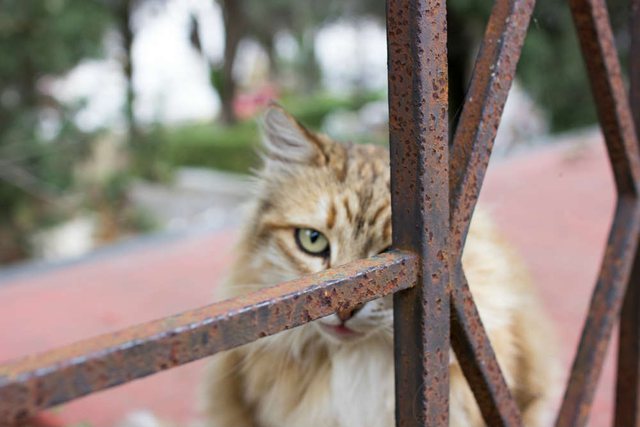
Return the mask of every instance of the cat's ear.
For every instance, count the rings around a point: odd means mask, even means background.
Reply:
[[[325,144],[319,137],[304,127],[281,107],[272,103],[265,112],[262,124],[263,141],[267,163],[293,163],[314,166],[323,166],[328,162]]]

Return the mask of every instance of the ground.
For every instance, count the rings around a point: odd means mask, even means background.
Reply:
[[[97,334],[113,331],[135,323],[146,321],[205,304],[228,268],[236,231],[231,228],[169,235],[144,239],[104,251],[97,255],[53,267],[23,267],[0,274],[0,361],[42,351]],[[613,182],[603,145],[596,135],[546,147],[539,147],[496,162],[490,166],[481,197],[482,204],[490,209],[507,238],[526,260],[547,309],[555,323],[562,360],[567,372],[576,347],[590,295],[603,255],[614,202]],[[185,423],[196,418],[196,391],[203,364],[197,362],[66,404],[47,413],[46,420],[52,425],[74,424],[85,421],[96,427],[111,426],[130,411],[147,408],[165,418]],[[591,417],[591,427],[610,425],[613,400],[615,353],[610,350]]]

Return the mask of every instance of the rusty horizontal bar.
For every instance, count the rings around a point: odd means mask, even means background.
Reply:
[[[640,427],[640,255],[637,254],[634,263],[627,291],[625,295],[620,318],[617,372],[616,397],[616,404],[614,422],[614,427]],[[640,0],[630,0],[630,29],[631,33],[629,78],[630,82],[630,102],[635,124],[636,138],[640,140]]]
[[[486,424],[493,427],[508,426],[522,426],[522,421],[519,409],[505,381],[495,355],[482,323],[462,269],[459,264],[454,273],[457,286],[452,289],[451,320],[451,343],[459,363],[467,380],[471,386]]]
[[[0,425],[17,423],[45,408],[97,391],[111,387],[179,365],[283,331],[330,314],[349,304],[367,301],[413,286],[417,279],[418,271],[417,257],[407,252],[392,251],[372,258],[353,262],[339,267],[258,291],[249,295],[224,301],[166,318],[97,337],[39,355],[0,365]]]
[[[448,237],[449,233],[448,158],[448,82],[447,63],[446,2],[442,0],[388,0],[387,6],[388,67],[389,75],[389,112],[393,238],[394,247],[413,251],[421,257],[418,283],[413,289],[394,294],[394,327],[396,403],[396,426],[401,427],[447,427],[449,423],[449,310]]]
[[[611,230],[604,258],[590,303],[577,353],[574,359],[568,384],[556,423],[556,427],[584,427],[588,420],[591,405],[613,328],[619,316],[622,301],[630,276],[633,262],[635,258],[640,230],[640,206],[636,198],[622,198],[618,200]]]
[[[453,249],[461,252],[470,222],[487,168],[502,113],[514,76],[535,3],[535,0],[497,0],[494,5],[475,64],[464,106],[453,139],[450,163],[451,224],[452,228],[451,244]]]

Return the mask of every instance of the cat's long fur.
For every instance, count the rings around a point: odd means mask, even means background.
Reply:
[[[237,296],[270,285],[378,253],[391,245],[389,170],[388,152],[381,147],[341,144],[307,130],[280,108],[272,106],[264,117],[265,165],[258,175],[254,206],[238,247],[238,255],[229,280],[223,287],[225,297]],[[344,325],[363,335],[344,339],[331,334],[331,326],[342,322],[334,315],[213,357],[205,381],[205,400],[207,424],[212,427],[392,427],[394,423],[394,386],[391,297],[387,297],[367,304]],[[463,262],[473,295],[507,381],[521,409],[527,427],[548,426],[552,397],[556,391],[553,353],[546,322],[519,263],[497,234],[487,215],[479,210],[474,216],[464,252]],[[450,426],[472,427],[485,425],[454,356],[451,360]],[[328,259],[306,254],[297,246],[294,236],[295,228],[312,228],[326,235],[331,245]]]

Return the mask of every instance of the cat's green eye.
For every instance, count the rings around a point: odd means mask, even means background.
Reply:
[[[328,239],[323,234],[316,230],[308,228],[297,228],[295,231],[295,238],[298,245],[301,250],[311,255],[328,257],[330,248]]]

